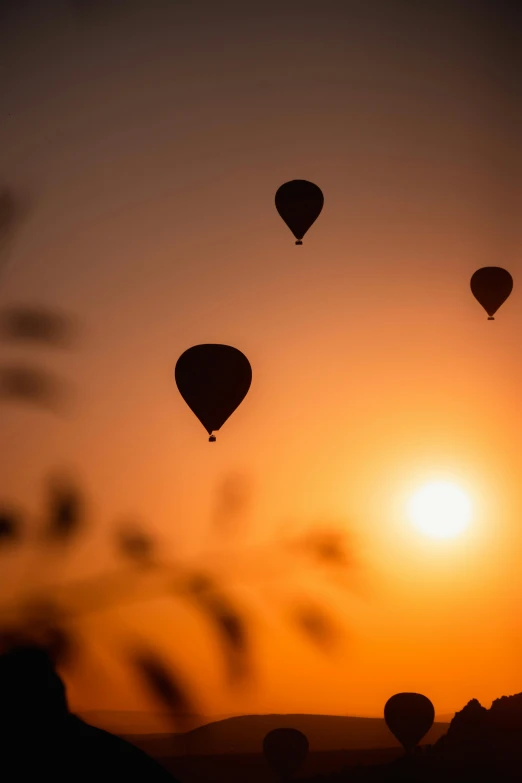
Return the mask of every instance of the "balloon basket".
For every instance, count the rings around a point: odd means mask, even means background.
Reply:
[[[301,245],[304,243],[300,240],[296,240],[295,245]]]
[[[494,320],[496,319],[492,316],[489,316],[487,320],[489,321],[490,320]]]
[[[210,435],[209,440],[210,443],[215,442],[216,442],[216,436],[214,435]]]

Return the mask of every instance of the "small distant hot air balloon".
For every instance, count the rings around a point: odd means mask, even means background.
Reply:
[[[175,366],[175,380],[181,395],[187,404],[208,432],[210,443],[216,439],[212,432],[218,431],[244,399],[251,385],[252,371],[249,361],[242,352],[232,346],[217,344],[202,344],[191,347],[180,356]]]
[[[494,320],[494,315],[511,293],[513,288],[513,280],[511,274],[505,269],[498,267],[484,267],[479,269],[472,275],[470,283],[472,293],[488,314],[488,320]]]
[[[292,180],[280,186],[275,195],[275,205],[279,214],[296,238],[295,245],[302,245],[302,239],[322,211],[324,199],[321,189],[313,183],[305,180]]]
[[[384,709],[384,715],[387,726],[397,739],[404,747],[407,753],[412,753],[416,746],[429,730],[434,722],[435,712],[432,702],[426,696],[416,693],[398,693],[391,697],[387,702]]]
[[[263,743],[263,755],[272,768],[282,781],[290,780],[305,761],[309,750],[309,745],[307,737],[297,729],[291,728],[279,728],[271,731],[265,736]]]

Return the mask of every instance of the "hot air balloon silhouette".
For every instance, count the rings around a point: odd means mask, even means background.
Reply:
[[[213,432],[218,431],[244,399],[251,385],[252,371],[249,361],[242,352],[231,346],[219,344],[200,344],[187,349],[178,359],[175,369],[175,379],[179,392],[189,407],[209,433],[209,443],[216,440]]]
[[[511,293],[513,288],[513,280],[511,274],[505,269],[498,267],[484,267],[479,269],[472,275],[470,283],[472,293],[488,314],[488,320],[494,320],[494,315]]]
[[[384,715],[387,726],[397,739],[404,747],[408,754],[412,753],[417,745],[429,730],[433,723],[435,715],[433,704],[426,696],[416,693],[398,693],[391,697],[387,702],[384,709]]]
[[[302,245],[302,239],[322,211],[324,199],[321,189],[315,184],[305,180],[292,180],[280,186],[275,195],[275,205],[279,214],[296,238],[295,245]]]
[[[293,728],[279,728],[271,731],[265,736],[263,743],[263,755],[281,781],[289,780],[295,774],[305,761],[309,750],[309,744],[306,736],[298,730]]]

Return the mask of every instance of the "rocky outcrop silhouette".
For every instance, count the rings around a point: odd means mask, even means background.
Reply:
[[[504,696],[494,701],[489,709],[482,706],[477,699],[473,699],[460,711],[455,714],[447,732],[435,745],[433,750],[440,753],[484,755],[503,754],[522,757],[522,693],[510,696]]]
[[[487,734],[489,711],[476,699],[472,699],[463,709],[456,713],[450,724],[447,733],[433,746],[440,751],[450,751],[472,750],[478,745],[482,745]]]
[[[425,767],[439,776],[435,779],[480,781],[484,780],[501,781],[518,780],[522,778],[522,693],[514,695],[502,697],[494,701],[489,709],[483,707],[477,699],[473,699],[460,711],[456,713],[446,734],[437,741],[425,754]]]

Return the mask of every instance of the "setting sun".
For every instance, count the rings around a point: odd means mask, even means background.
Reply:
[[[416,528],[426,535],[435,538],[452,538],[463,532],[467,527],[471,518],[471,502],[466,493],[457,486],[447,482],[434,482],[425,485],[417,490],[410,499],[408,505],[409,518]]]

